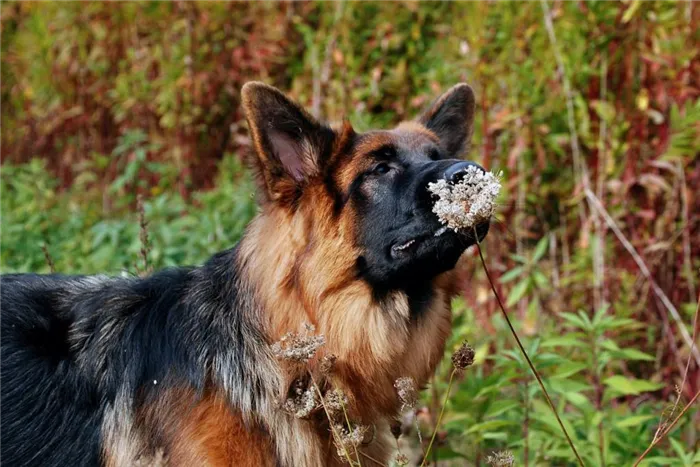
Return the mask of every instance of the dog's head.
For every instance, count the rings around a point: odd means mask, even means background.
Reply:
[[[336,253],[353,263],[345,266],[377,290],[401,289],[431,279],[453,267],[465,249],[475,242],[474,234],[458,234],[443,227],[432,210],[432,201],[427,185],[442,178],[455,181],[473,163],[458,159],[469,145],[472,130],[475,104],[472,89],[466,84],[457,85],[438,98],[427,111],[414,121],[402,123],[392,130],[380,130],[356,133],[347,121],[335,128],[322,124],[276,89],[261,83],[248,83],[243,87],[242,98],[256,153],[255,162],[263,196],[264,209],[281,211],[304,218],[304,224],[323,225],[323,229],[309,228],[318,235],[342,237],[344,250]],[[475,228],[480,239],[486,235],[489,225],[487,221]]]

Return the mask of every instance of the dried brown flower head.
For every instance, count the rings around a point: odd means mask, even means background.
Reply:
[[[292,332],[286,334],[277,342],[272,345],[273,354],[278,358],[297,362],[306,362],[314,356],[319,347],[325,343],[325,339],[323,335],[314,335],[315,328],[309,324],[304,324],[305,334]]]
[[[475,352],[473,348],[465,341],[453,355],[451,360],[455,369],[463,370],[472,365],[474,361]]]
[[[414,408],[417,402],[418,396],[418,392],[415,380],[411,377],[401,377],[395,380],[394,386],[397,391],[399,398],[402,403],[401,411],[407,408]]]
[[[342,389],[336,388],[326,393],[325,398],[325,405],[329,418],[334,420],[341,419],[344,415],[344,411],[348,403],[348,399]]]
[[[337,356],[333,354],[326,354],[321,360],[319,366],[319,370],[322,375],[326,376],[330,375],[337,359]]]
[[[487,456],[486,462],[490,465],[496,467],[510,467],[514,465],[515,460],[513,454],[509,451],[502,451],[498,452],[493,452],[491,455]]]
[[[400,453],[397,453],[394,459],[394,463],[398,466],[402,466],[400,467],[406,466],[409,464],[409,460],[407,456],[406,455],[399,452]]]
[[[283,410],[293,415],[298,418],[303,419],[308,418],[320,404],[317,393],[313,387],[310,387],[301,380],[295,381],[290,389],[290,393],[282,405]]]
[[[334,430],[337,435],[335,440],[338,456],[344,458],[355,450],[363,441],[367,432],[369,431],[369,426],[361,425],[356,425],[350,430],[340,424],[336,424]]]

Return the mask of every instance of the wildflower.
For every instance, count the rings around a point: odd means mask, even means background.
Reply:
[[[493,452],[491,455],[487,456],[486,462],[490,465],[496,467],[510,467],[514,465],[515,460],[513,454],[509,451],[502,451],[498,452]]]
[[[433,207],[433,211],[438,217],[440,221],[452,230],[462,230],[467,231],[480,222],[489,220],[495,208],[495,200],[501,189],[500,179],[501,175],[483,171],[475,166],[471,166],[466,169],[465,175],[458,183],[452,184],[443,179],[436,182],[428,184],[428,190],[438,198]]]
[[[275,356],[282,359],[299,362],[306,362],[314,356],[319,347],[325,343],[325,339],[323,335],[313,335],[315,328],[309,324],[304,325],[306,332],[304,336],[300,333],[290,332],[286,334],[277,342],[272,345],[272,351]]]
[[[319,365],[320,373],[325,376],[329,376],[332,371],[335,363],[337,359],[337,356],[333,354],[326,354],[321,360]]]
[[[400,377],[395,381],[394,386],[397,391],[399,398],[402,403],[402,410],[407,407],[410,408],[414,408],[417,402],[418,393],[415,381],[412,377]]]
[[[453,355],[451,359],[453,364],[454,368],[458,370],[463,370],[472,365],[474,361],[475,352],[473,348],[465,341]]]
[[[356,425],[350,430],[339,424],[335,426],[335,431],[337,434],[337,438],[335,439],[338,456],[341,458],[354,451],[363,441],[367,432],[369,431],[369,427],[364,425]]]
[[[313,387],[307,387],[302,380],[297,380],[291,389],[291,393],[283,403],[283,409],[287,412],[292,414],[297,418],[305,419],[319,406],[318,396]]]
[[[326,408],[329,418],[333,419],[340,418],[343,414],[344,410],[348,403],[348,399],[344,392],[341,389],[337,388],[326,393],[325,400]]]

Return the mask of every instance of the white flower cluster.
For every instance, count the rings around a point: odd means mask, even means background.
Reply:
[[[495,201],[501,189],[500,179],[501,175],[483,171],[475,166],[471,166],[466,169],[464,176],[459,182],[452,184],[443,179],[428,185],[428,190],[439,199],[433,204],[433,211],[438,217],[441,222],[451,229],[466,231],[483,221],[489,220],[495,208]]]

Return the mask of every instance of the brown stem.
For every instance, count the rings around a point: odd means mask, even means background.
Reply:
[[[47,242],[44,242],[41,247],[41,248],[43,252],[47,263],[52,274],[56,272],[55,264],[49,251]]]
[[[539,385],[543,392],[548,403],[578,462],[580,466],[584,467],[584,464],[575,447],[572,440],[563,424],[549,395],[545,387],[542,379],[532,362],[524,348],[510,320],[492,279],[483,256],[479,242],[476,243],[482,265],[486,274],[492,290],[497,300],[499,306],[511,332],[514,337],[521,352],[527,362]],[[478,237],[475,230],[474,235],[478,240]]]
[[[693,403],[697,400],[700,395],[700,389],[684,407],[679,414],[659,436],[654,439],[647,449],[644,451],[636,461],[633,467],[637,467],[644,458],[650,452],[653,447],[657,444],[670,432],[680,419],[688,410]]]

